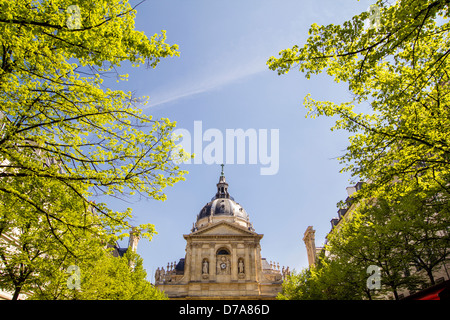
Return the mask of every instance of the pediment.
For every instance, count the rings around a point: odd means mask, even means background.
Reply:
[[[191,233],[191,236],[214,236],[218,235],[231,236],[254,236],[258,234],[243,227],[236,225],[230,223],[225,221],[221,221],[208,226],[199,230],[195,232]]]

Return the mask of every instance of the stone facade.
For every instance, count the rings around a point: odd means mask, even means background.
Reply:
[[[183,235],[187,242],[185,258],[176,263],[168,264],[167,269],[162,268],[157,270],[155,276],[155,283],[158,288],[163,291],[172,299],[274,299],[281,290],[282,278],[289,273],[289,268],[280,270],[279,265],[270,264],[261,255],[260,239],[264,236],[255,232],[244,209],[230,197],[227,190],[228,186],[222,173],[218,186],[218,192],[215,198],[202,209],[190,234]]]
[[[308,262],[309,266],[314,265],[315,265],[316,260],[317,250],[315,244],[315,231],[312,226],[308,226],[304,234],[303,240],[305,244],[307,251]]]

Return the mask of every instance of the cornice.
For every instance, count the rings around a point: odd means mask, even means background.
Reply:
[[[214,223],[192,233],[183,235],[184,239],[193,238],[201,238],[203,239],[208,238],[212,238],[216,239],[219,238],[223,239],[238,238],[257,238],[261,239],[263,236],[263,234],[259,234],[253,231],[247,229],[238,225],[223,220],[218,222]],[[241,234],[203,234],[209,231],[220,226],[220,225],[224,225],[231,228],[241,232]]]

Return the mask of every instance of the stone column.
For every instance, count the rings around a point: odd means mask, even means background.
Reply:
[[[245,256],[244,260],[247,267],[247,272],[245,272],[245,279],[248,281],[252,279],[250,277],[252,273],[253,275],[253,267],[252,265],[249,245],[250,245],[249,243],[245,243]]]
[[[138,232],[136,227],[133,227],[130,232],[129,242],[128,247],[131,251],[136,252],[137,250],[137,246],[140,239],[139,232]]]
[[[314,265],[315,263],[316,257],[315,236],[315,231],[312,226],[308,226],[304,234],[303,240],[305,244],[307,250],[307,254],[309,266]]]
[[[215,281],[216,279],[216,251],[217,249],[215,243],[210,243],[209,250],[209,259],[210,263],[209,272],[209,280],[211,280]]]
[[[191,241],[188,241],[186,247],[186,253],[184,269],[184,277],[182,277],[186,280],[183,282],[188,282],[192,279],[190,279],[191,267],[190,268],[191,263],[192,245]]]
[[[252,279],[250,280],[257,281],[257,264],[256,257],[257,259],[256,250],[256,243],[253,242],[249,244],[249,245],[251,260],[252,275]]]
[[[231,251],[232,249],[231,256],[231,280],[238,280],[238,269],[237,248],[237,244],[233,243],[232,246]]]
[[[192,255],[194,258],[191,265],[191,276],[192,280],[197,281],[201,280],[201,272],[202,268],[201,263],[202,265],[201,248],[201,243],[194,243],[194,250]]]
[[[261,248],[259,243],[255,243],[255,263],[256,261],[255,268],[255,275],[256,281],[260,281],[261,279],[262,267],[261,260],[261,256],[260,252]]]

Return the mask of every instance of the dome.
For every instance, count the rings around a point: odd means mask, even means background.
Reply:
[[[233,199],[228,192],[228,184],[225,179],[222,167],[222,172],[218,183],[217,184],[217,194],[202,208],[197,216],[197,223],[194,224],[193,230],[203,227],[214,221],[224,220],[231,221],[245,227],[249,228],[249,230],[254,230],[249,220],[249,216],[243,207]]]
[[[217,216],[221,215],[226,216],[232,216],[239,217],[245,220],[248,220],[248,215],[242,206],[237,203],[231,198],[213,198],[213,200],[208,203],[203,207],[198,215],[197,220],[213,215]]]

